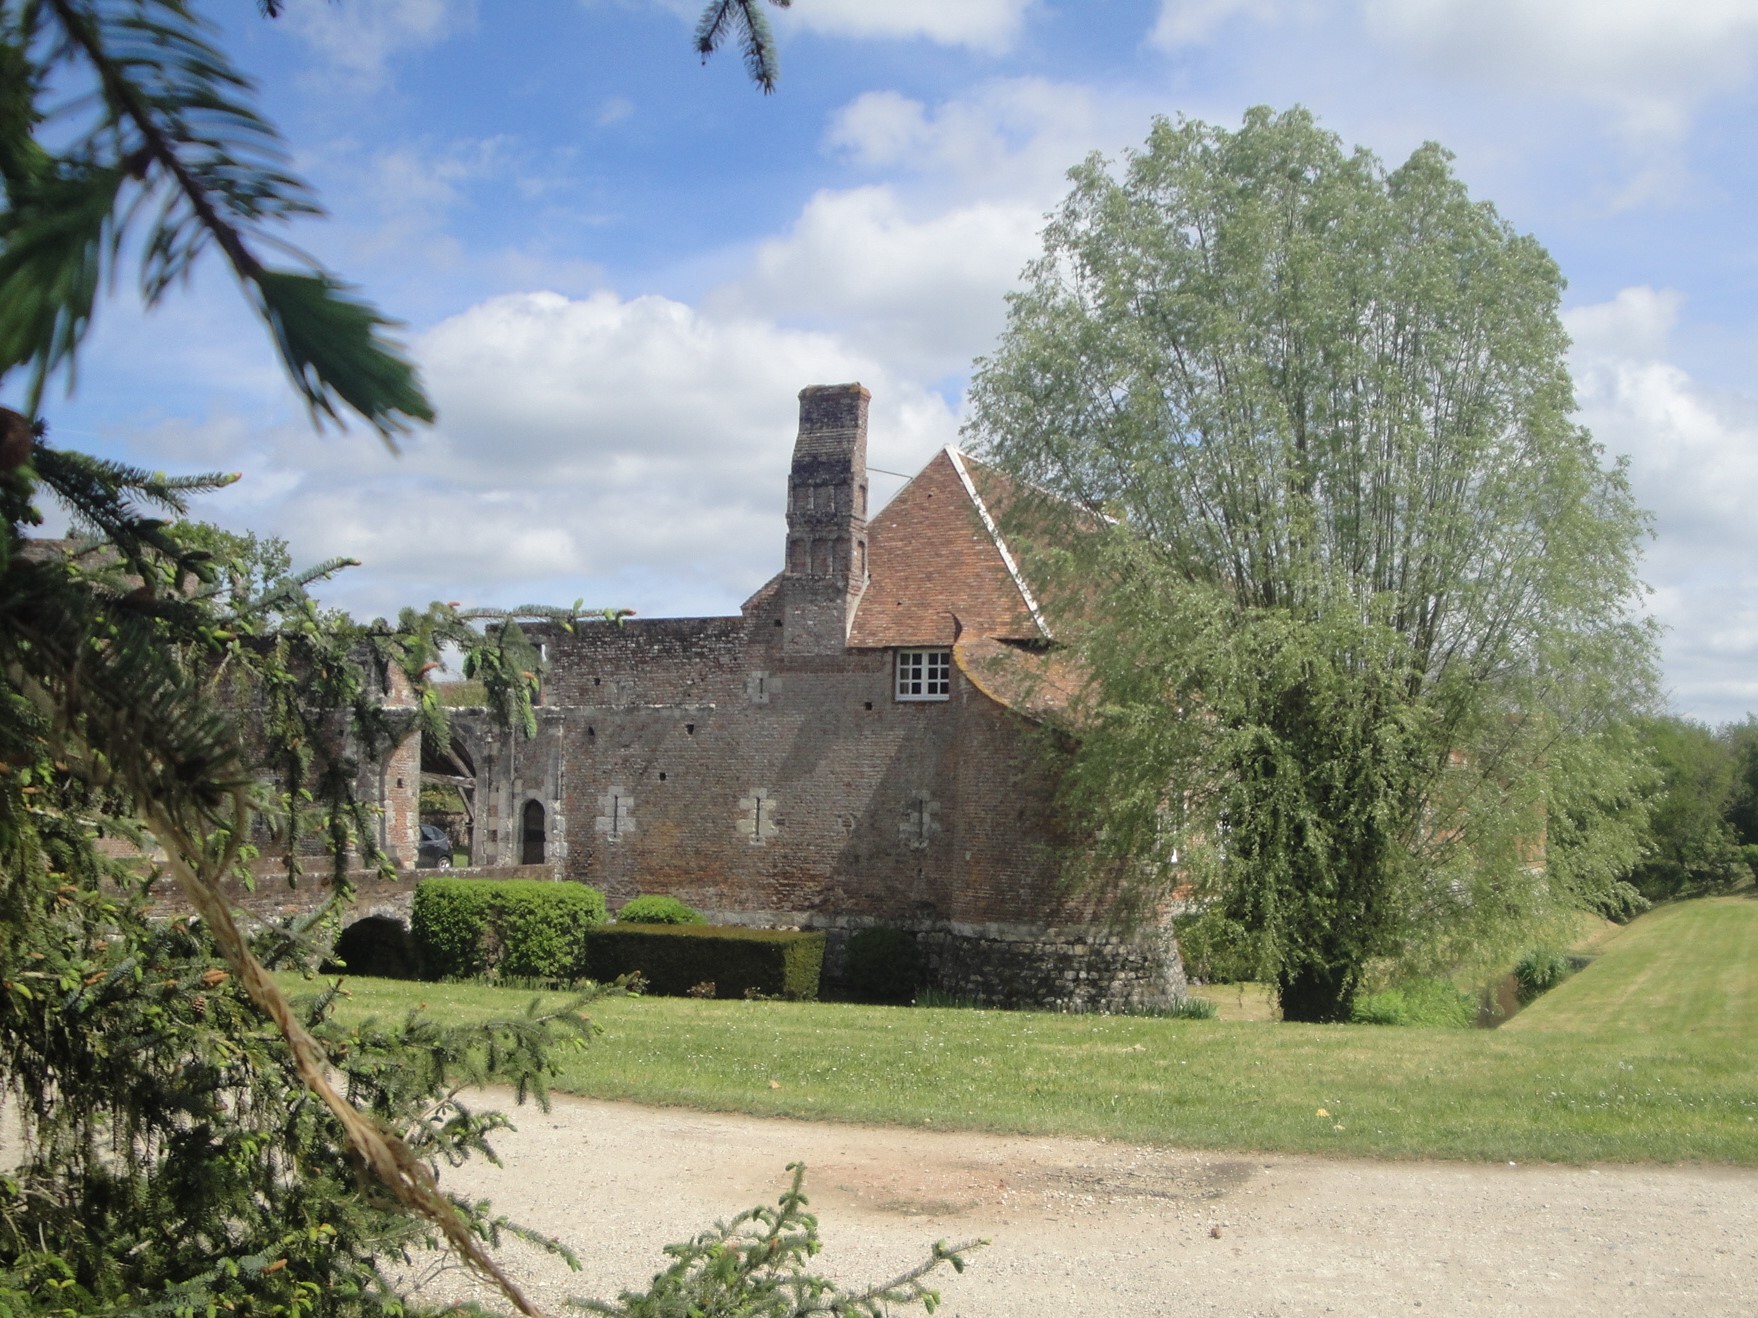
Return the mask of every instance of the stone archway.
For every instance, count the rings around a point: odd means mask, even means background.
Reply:
[[[407,922],[398,916],[386,914],[372,914],[355,921],[342,930],[323,966],[325,973],[343,972],[357,976],[414,979],[419,977],[419,954]]]

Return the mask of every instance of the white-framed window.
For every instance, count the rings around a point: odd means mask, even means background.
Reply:
[[[895,697],[898,701],[942,701],[950,698],[951,651],[947,649],[905,649],[896,652]]]

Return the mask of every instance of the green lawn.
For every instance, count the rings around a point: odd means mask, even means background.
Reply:
[[[1758,901],[1735,897],[1679,904],[1648,915],[1601,944],[1601,957],[1498,1031],[1466,1031],[1053,1015],[1036,1013],[649,998],[606,1001],[592,1008],[604,1034],[590,1049],[569,1059],[555,1087],[595,1097],[763,1114],[1006,1132],[1071,1134],[1194,1147],[1383,1156],[1574,1162],[1699,1160],[1758,1165]],[[350,1012],[397,1014],[420,1002],[454,1020],[521,1009],[531,994],[473,986],[354,980]]]

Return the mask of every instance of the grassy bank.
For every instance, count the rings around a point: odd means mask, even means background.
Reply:
[[[1699,1160],[1758,1163],[1758,900],[1727,899],[1679,904],[1646,916],[1604,943],[1600,958],[1499,1031],[1468,1031],[1072,1016],[988,1011],[660,999],[608,1000],[592,1008],[604,1036],[568,1062],[556,1088],[588,1096],[763,1114],[1010,1132],[1071,1134],[1200,1147],[1383,1156],[1574,1162]],[[482,987],[355,980],[349,1012],[398,1014],[420,1003],[453,1020],[520,1010],[531,994]]]

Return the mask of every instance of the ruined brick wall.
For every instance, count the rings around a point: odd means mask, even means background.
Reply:
[[[722,922],[848,929],[881,923],[923,931],[935,980],[950,991],[997,1002],[1111,1009],[1164,1003],[1182,989],[1182,976],[1155,939],[1112,939],[1057,894],[1053,828],[1055,765],[1036,726],[998,704],[955,669],[950,700],[895,701],[891,650],[790,654],[773,624],[786,603],[772,599],[742,619],[701,619],[587,628],[553,643],[546,699],[580,702],[540,708],[536,739],[492,728],[485,715],[460,711],[453,723],[478,768],[477,862],[515,863],[523,803],[541,801],[549,819],[548,856],[566,878],[600,887],[613,908],[642,892],[674,895]]]
[[[619,624],[596,621],[582,621],[571,632],[558,627],[528,626],[527,637],[542,646],[551,668],[542,685],[544,706],[622,708],[645,705],[684,705],[727,700],[735,692],[742,692],[747,629],[743,617],[645,620],[632,618]]]
[[[1059,911],[1044,846],[1051,791],[1035,731],[955,674],[951,701],[906,703],[893,700],[893,659],[889,651],[846,651],[833,655],[790,655],[776,641],[772,610],[747,619],[714,619],[583,629],[551,650],[552,674],[535,741],[493,728],[482,715],[460,714],[454,723],[478,767],[478,862],[516,862],[521,809],[535,798],[554,819],[548,845],[568,877],[603,887],[613,904],[643,892],[669,892],[705,910],[772,914],[780,923],[829,914],[978,921],[1054,918]]]
[[[376,793],[367,799],[376,799],[381,805],[378,844],[399,867],[413,867],[418,859],[421,737],[418,729],[412,726],[401,742],[379,765],[371,766],[376,775]],[[393,665],[387,670],[387,685],[383,699],[384,708],[414,712],[417,701],[411,684],[400,669]]]
[[[317,912],[329,901],[334,887],[328,873],[308,873],[295,888],[265,862],[252,888],[232,879],[220,885],[229,906],[249,919],[277,925]],[[348,875],[356,899],[339,923],[342,929],[365,917],[386,916],[408,923],[415,887],[421,878],[436,877],[436,870],[384,879],[374,871],[356,871]],[[555,868],[508,866],[446,871],[444,877],[498,879],[558,879]],[[155,918],[170,919],[193,914],[176,885],[167,883],[157,889],[148,904],[148,913]]]

